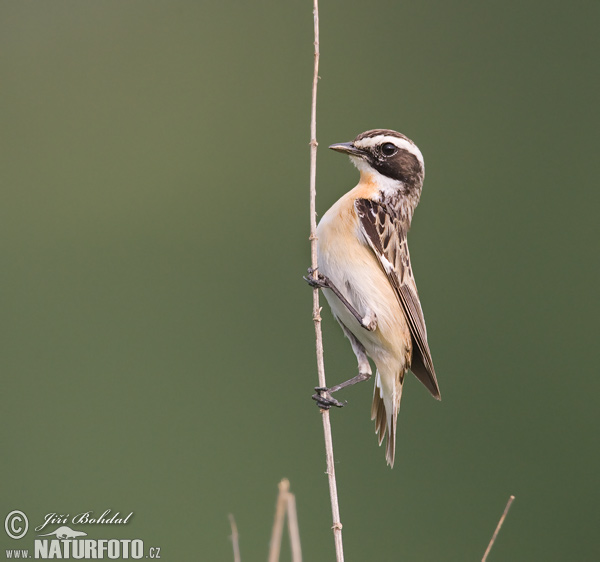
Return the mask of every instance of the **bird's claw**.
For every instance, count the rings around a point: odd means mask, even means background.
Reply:
[[[333,406],[340,408],[346,405],[348,401],[339,401],[332,397],[327,387],[315,387],[316,393],[312,395],[312,399],[316,401],[319,408],[326,410],[330,409],[332,405]]]
[[[303,276],[303,278],[311,287],[316,288],[323,288],[328,286],[327,282],[327,278],[325,276],[318,272],[316,268],[309,267],[307,276]]]

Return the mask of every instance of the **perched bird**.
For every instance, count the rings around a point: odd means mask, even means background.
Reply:
[[[425,323],[410,262],[407,237],[414,211],[420,199],[424,176],[424,164],[421,152],[410,139],[394,130],[369,130],[357,136],[352,142],[333,144],[329,148],[348,155],[361,174],[359,184],[338,200],[324,215],[318,225],[318,267],[316,271],[310,269],[306,280],[314,287],[321,287],[333,313],[350,342],[358,361],[359,375],[332,388],[317,388],[313,397],[321,408],[345,405],[331,396],[337,390],[371,378],[372,372],[368,357],[372,358],[376,366],[376,372],[371,417],[375,422],[380,446],[387,431],[386,461],[390,466],[394,465],[396,426],[405,374],[410,369],[437,400],[441,397],[428,344]]]

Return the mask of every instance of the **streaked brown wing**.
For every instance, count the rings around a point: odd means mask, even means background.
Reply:
[[[410,262],[406,233],[382,204],[366,199],[359,199],[354,203],[364,235],[397,294],[408,324],[413,341],[413,353],[411,370],[428,389],[435,398],[440,399],[440,393],[428,344],[425,322]]]

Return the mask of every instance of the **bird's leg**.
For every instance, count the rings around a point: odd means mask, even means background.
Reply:
[[[331,406],[342,407],[348,402],[341,402],[333,398],[331,394],[341,389],[369,379],[372,375],[371,367],[364,347],[346,326],[340,322],[340,324],[345,334],[349,339],[358,362],[359,375],[330,388],[320,387],[315,388],[316,393],[312,397],[321,409],[329,409]]]
[[[327,288],[331,290],[345,306],[363,328],[369,331],[374,331],[377,327],[377,318],[374,312],[369,309],[364,317],[359,314],[359,313],[331,281],[328,277],[318,272],[312,268],[308,268],[308,275],[302,278],[313,288]],[[316,279],[314,276],[316,271]]]

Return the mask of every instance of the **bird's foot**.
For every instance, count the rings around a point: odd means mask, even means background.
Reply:
[[[302,277],[311,287],[316,288],[325,288],[329,287],[329,283],[327,277],[318,272],[316,268],[309,267],[307,276]]]
[[[327,410],[332,406],[340,408],[346,405],[347,401],[341,402],[333,398],[327,387],[315,387],[316,393],[312,395],[312,399],[316,401],[318,406],[322,409]]]

